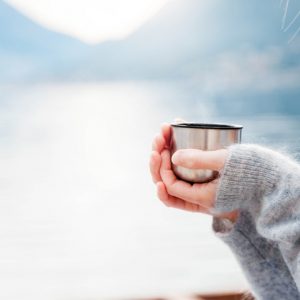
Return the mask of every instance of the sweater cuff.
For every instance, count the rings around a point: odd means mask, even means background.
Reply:
[[[245,212],[242,211],[239,215],[239,216],[235,223],[227,219],[218,217],[213,217],[212,224],[212,228],[215,235],[223,240],[226,244],[230,244],[237,241],[240,237],[241,233],[245,231],[246,234],[251,236],[254,233],[250,232],[254,227],[253,222],[251,218],[249,213]]]
[[[234,252],[242,257],[245,255],[245,249],[243,250],[241,249],[243,244],[243,247],[248,248],[250,243],[255,249],[257,245],[264,245],[260,251],[254,249],[257,254],[261,256],[265,256],[265,252],[268,253],[271,251],[272,247],[271,243],[266,241],[265,239],[258,235],[253,219],[248,211],[241,211],[238,218],[236,222],[232,222],[226,219],[222,219],[217,217],[213,217],[212,227],[214,234],[234,250]]]
[[[272,191],[274,186],[279,179],[280,175],[277,167],[272,158],[273,158],[274,152],[273,151],[259,146],[242,144],[244,145],[235,145],[228,147],[229,155],[225,164],[224,168],[220,173],[220,180],[217,192],[215,206],[215,210],[219,212],[225,212],[232,211],[237,209],[246,208],[251,199],[260,199],[261,196]]]
[[[215,234],[217,236],[221,238],[226,236],[231,232],[234,227],[235,223],[225,218],[213,217],[213,220],[212,227]]]

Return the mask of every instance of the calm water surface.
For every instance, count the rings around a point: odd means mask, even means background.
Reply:
[[[211,232],[209,217],[181,212],[166,208],[156,199],[155,190],[148,173],[148,158],[153,137],[159,129],[159,124],[179,116],[194,121],[222,121],[245,124],[244,141],[266,144],[297,155],[299,148],[299,118],[280,115],[263,115],[231,116],[218,111],[218,102],[192,97],[189,90],[181,86],[127,83],[52,85],[14,87],[8,86],[1,88],[0,113],[0,163],[0,299],[106,299],[114,297],[133,297],[239,289],[247,287],[237,264],[229,251]]]

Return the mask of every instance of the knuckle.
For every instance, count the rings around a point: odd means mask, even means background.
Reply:
[[[171,207],[171,204],[167,201],[163,201],[164,205],[167,207]]]
[[[156,141],[154,139],[152,142],[152,150],[155,150],[156,148]]]
[[[176,196],[176,192],[175,194],[172,187],[172,185],[170,185],[166,184],[166,190],[168,194],[168,195],[175,196]]]
[[[163,198],[159,192],[157,192],[157,196],[160,201],[164,202],[163,199]]]
[[[161,143],[162,141],[162,136],[159,134],[158,134],[155,139],[156,143]]]

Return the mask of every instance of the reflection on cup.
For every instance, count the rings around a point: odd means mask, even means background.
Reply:
[[[171,140],[170,144],[171,150],[171,155],[180,149],[197,149],[206,151],[210,151],[225,148],[233,144],[240,143],[241,141],[241,135],[243,126],[239,125],[213,124],[197,123],[180,123],[171,125]],[[172,164],[172,168],[176,176],[183,180],[194,183],[201,183],[210,181],[214,179],[218,176],[218,172],[213,170],[191,169],[180,167]]]

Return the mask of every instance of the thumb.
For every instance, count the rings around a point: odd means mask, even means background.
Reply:
[[[172,159],[173,164],[183,167],[191,169],[207,169],[219,171],[223,168],[225,162],[228,155],[228,150],[224,149],[217,150],[213,151],[205,151],[194,149],[183,149],[177,151],[173,154]]]

